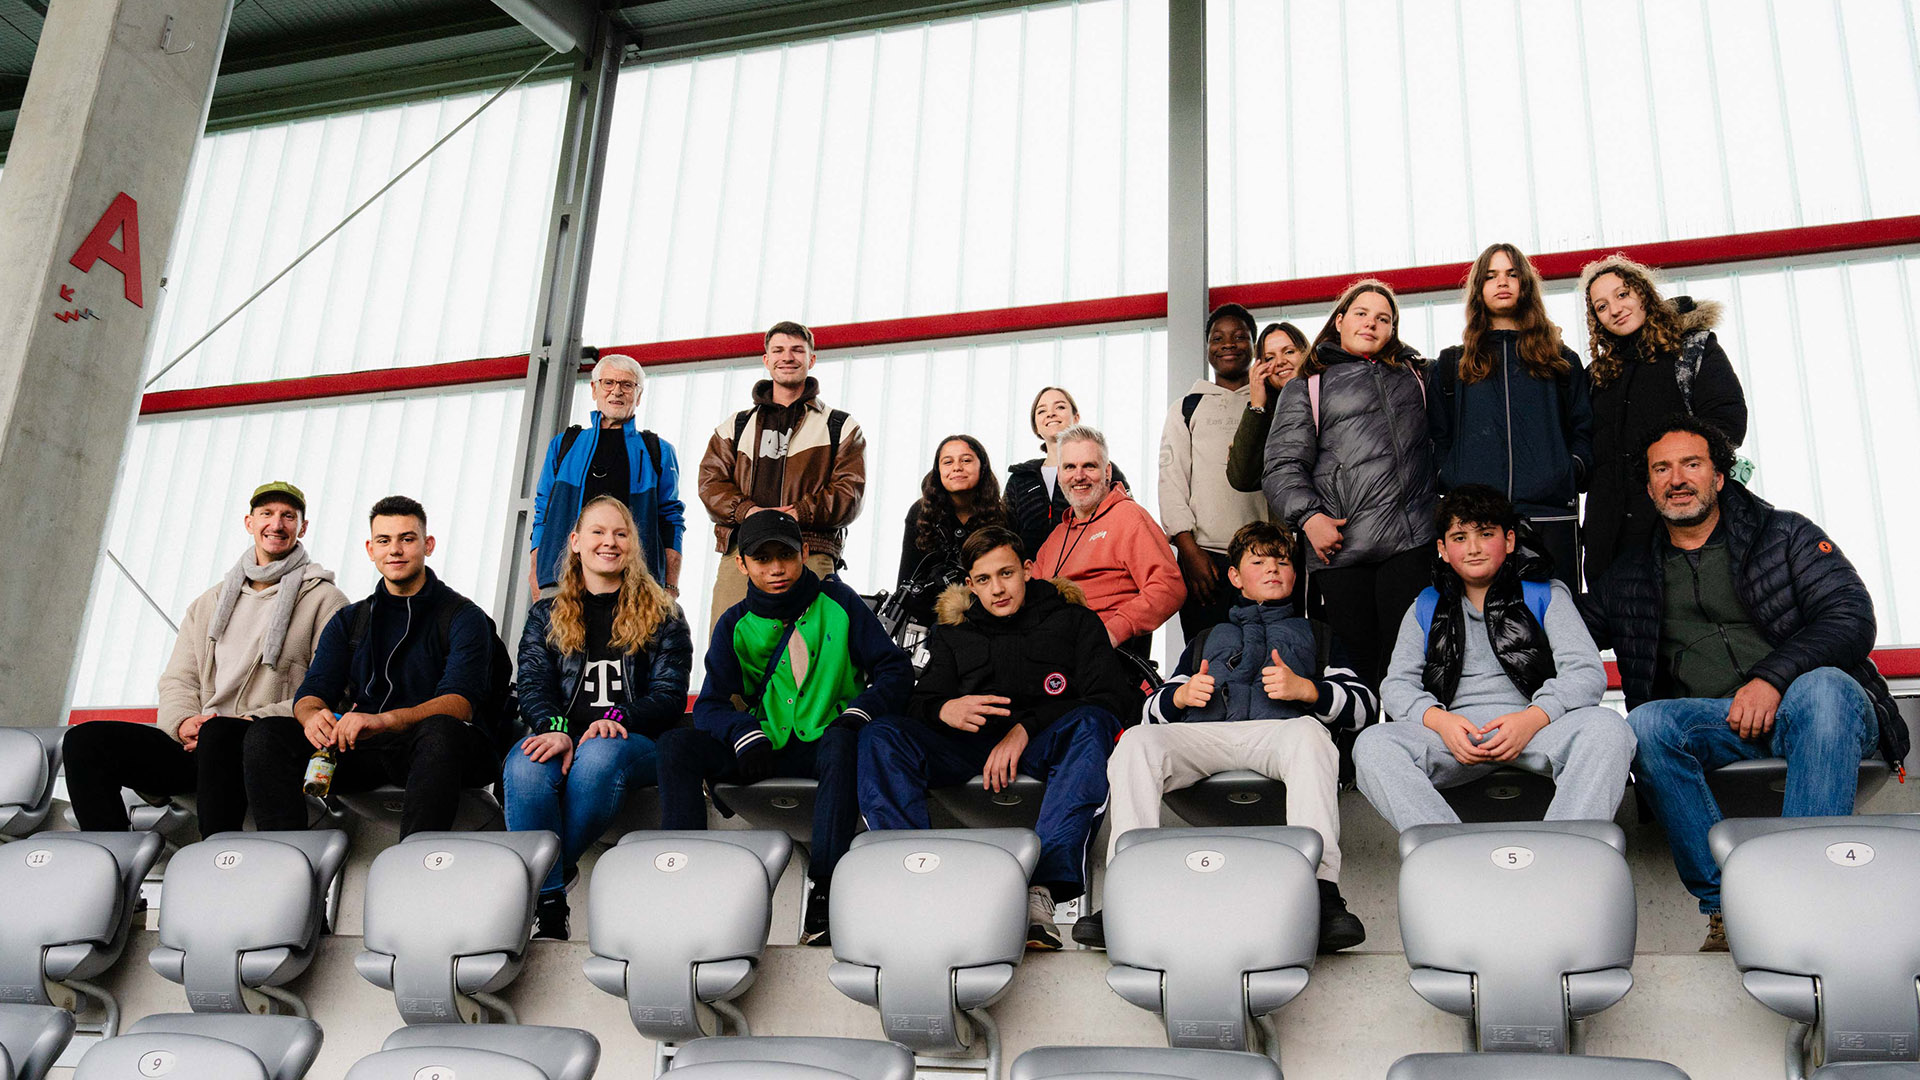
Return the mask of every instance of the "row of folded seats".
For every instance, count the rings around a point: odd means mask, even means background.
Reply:
[[[831,984],[880,1014],[879,1040],[755,1035],[737,1000],[752,983],[767,940],[774,890],[794,847],[783,831],[633,832],[602,858],[592,877],[587,982],[627,1002],[633,1028],[657,1045],[656,1069],[689,1080],[910,1080],[917,1064],[1003,1076],[993,1006],[1008,991],[1025,954],[1025,891],[1040,845],[1030,830],[866,832],[839,865],[833,883]],[[173,1076],[225,1080],[299,1080],[317,1057],[323,1032],[286,985],[308,967],[325,926],[325,898],[347,855],[341,831],[226,833],[180,849],[168,865],[152,967],[184,988],[188,1012],[147,1016],[120,1032],[111,996],[90,981],[117,962],[127,941],[139,884],[163,845],[157,835],[48,832],[0,848],[0,895],[12,898],[0,939],[0,1079],[40,1080],[85,1019],[103,1037],[79,1058],[75,1080]],[[1610,821],[1422,826],[1401,836],[1400,917],[1412,988],[1436,1007],[1465,1019],[1465,1052],[1401,1058],[1388,1080],[1685,1080],[1663,1062],[1580,1056],[1580,1022],[1620,1001],[1632,988],[1636,907],[1620,829]],[[1293,827],[1137,830],[1122,837],[1105,885],[1110,988],[1163,1019],[1167,1048],[1042,1047],[1011,1063],[1013,1080],[1279,1080],[1280,1047],[1272,1017],[1304,990],[1316,959],[1318,834]],[[1920,815],[1811,819],[1728,819],[1713,830],[1732,954],[1750,994],[1793,1022],[1786,1075],[1826,1080],[1920,1077],[1920,935],[1900,900],[1920,893]],[[368,872],[360,976],[393,994],[403,1026],[347,1072],[348,1080],[587,1080],[598,1067],[599,1043],[588,1031],[521,1025],[501,994],[525,961],[538,887],[560,850],[553,833],[422,833],[381,852]],[[1522,911],[1494,936],[1463,912]]]

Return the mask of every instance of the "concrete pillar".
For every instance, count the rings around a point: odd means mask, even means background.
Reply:
[[[1207,49],[1206,0],[1169,0],[1168,285],[1168,401],[1181,399],[1194,379],[1205,376],[1208,370],[1201,341],[1209,306],[1208,267]]]
[[[0,187],[0,508],[0,725],[41,726],[63,722],[88,595],[100,562],[110,504],[141,392],[142,372],[161,295],[161,284],[226,35],[232,0],[62,0],[50,4]]]

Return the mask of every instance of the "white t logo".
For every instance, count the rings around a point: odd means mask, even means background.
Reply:
[[[594,697],[591,703],[594,707],[607,707],[616,704],[610,694],[624,690],[624,685],[621,675],[621,661],[617,660],[588,661],[583,678],[585,686]]]

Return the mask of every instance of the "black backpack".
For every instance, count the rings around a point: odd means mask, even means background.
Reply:
[[[843,430],[849,416],[847,412],[837,409],[830,409],[828,415],[827,425],[830,437],[830,451],[828,465],[829,475],[836,463]],[[733,440],[736,454],[745,430],[752,419],[759,406],[737,412],[735,416]]]
[[[661,441],[658,435],[650,429],[643,429],[640,433],[646,450],[658,473],[662,460]],[[563,461],[583,430],[582,425],[572,425],[563,432],[556,461]]]
[[[526,732],[520,716],[511,657],[491,617],[482,608],[490,639],[486,691],[482,701],[474,703],[473,723],[493,741],[498,752],[504,756]],[[451,599],[437,606],[431,629],[435,641],[443,654],[449,652],[452,623],[461,603],[472,603],[449,588]],[[371,598],[355,601],[349,627],[349,652],[356,652],[365,640],[371,624]]]

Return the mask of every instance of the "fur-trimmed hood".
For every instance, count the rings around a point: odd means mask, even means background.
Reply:
[[[1683,333],[1714,330],[1717,326],[1724,312],[1724,305],[1718,301],[1708,300],[1696,301],[1688,296],[1678,296],[1670,300],[1679,315]]]
[[[973,602],[973,596],[965,584],[955,584],[947,587],[940,595],[935,604],[935,611],[940,625],[959,625],[963,623]],[[1035,579],[1048,583],[1065,603],[1086,607],[1086,601],[1084,593],[1079,586],[1065,578]]]

